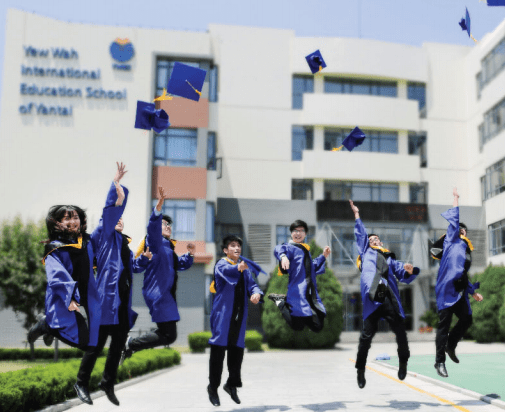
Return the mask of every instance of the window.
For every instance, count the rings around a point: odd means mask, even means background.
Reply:
[[[409,82],[407,84],[407,95],[408,99],[414,100],[418,101],[420,111],[425,108],[426,102],[426,87],[425,83]]]
[[[298,161],[302,159],[303,150],[313,150],[313,130],[312,128],[297,126],[293,126],[292,131],[292,160]]]
[[[324,92],[327,93],[350,94],[355,94],[374,95],[390,97],[397,97],[397,82],[377,81],[373,81],[353,79],[332,78],[326,77],[324,80]]]
[[[410,199],[410,203],[425,204],[429,203],[428,202],[427,197],[427,183],[423,183],[419,184],[412,183],[409,185]]]
[[[488,226],[490,253],[491,257],[505,252],[505,219],[495,223]]]
[[[330,254],[332,266],[338,265],[351,266],[355,264],[357,256],[359,255],[355,238],[353,227],[342,227],[332,226],[331,228],[335,236],[333,237],[331,247],[332,253]],[[334,237],[338,237],[338,240]]]
[[[486,169],[486,174],[481,178],[481,182],[482,200],[484,201],[501,193],[505,191],[505,158]]]
[[[196,166],[197,142],[197,129],[183,129],[169,128],[158,134],[155,133],[154,140],[154,166]]]
[[[477,78],[478,96],[480,97],[481,92],[484,87],[498,74],[502,71],[505,66],[505,37],[491,50],[481,62],[482,69]]]
[[[482,132],[482,146],[497,135],[505,126],[505,97],[499,103],[489,110],[484,114],[484,126]],[[481,133],[480,129],[478,133]]]
[[[399,202],[399,185],[394,183],[355,182],[332,180],[324,180],[324,200],[333,200],[333,201],[353,199],[355,201],[382,202],[388,202],[395,203]]]
[[[482,152],[484,144],[484,125],[483,123],[478,126],[479,144],[479,152],[483,153]]]
[[[216,170],[216,133],[214,132],[208,132],[207,145],[207,170]]]
[[[206,242],[209,243],[214,242],[214,234],[215,212],[215,208],[214,203],[207,203],[206,206]]]
[[[179,240],[195,240],[196,210],[196,200],[165,200],[162,209],[162,214],[165,214],[171,217],[173,221],[172,228],[172,238]],[[154,199],[153,202],[153,206],[156,206],[158,200]]]
[[[158,59],[157,63],[156,84],[156,95],[161,95],[164,87],[166,89],[171,76],[174,64],[176,62],[182,63],[190,66],[199,68],[207,71],[205,82],[208,82],[209,88],[209,102],[218,102],[218,92],[217,88],[218,74],[217,66],[215,66],[209,61],[191,61],[164,59]]]
[[[292,200],[313,200],[313,180],[307,179],[292,179]]]
[[[303,93],[314,93],[314,82],[313,77],[293,75],[292,94],[292,109],[303,109]]]
[[[393,153],[398,153],[398,137],[397,132],[391,131],[385,131],[363,130],[363,131],[367,137],[362,144],[354,149],[355,151],[370,152]],[[325,130],[324,143],[324,149],[329,151],[336,147],[340,147],[343,141],[352,130],[353,129],[341,129],[327,128]],[[348,150],[343,147],[342,150]]]
[[[420,167],[427,167],[427,137],[425,132],[409,132],[408,137],[408,153],[411,155],[420,155]]]
[[[277,245],[288,242],[291,238],[290,226],[277,225],[276,228],[276,245]],[[309,231],[306,236],[304,243],[309,243],[314,239],[315,235],[315,230],[316,232],[315,226],[309,226]]]

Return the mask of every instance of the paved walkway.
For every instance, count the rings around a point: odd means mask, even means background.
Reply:
[[[396,370],[376,362],[369,362],[366,374],[367,384],[364,389],[359,389],[356,382],[356,373],[352,359],[355,359],[357,344],[338,344],[335,350],[313,351],[276,351],[260,353],[245,353],[243,368],[244,387],[238,390],[243,404],[237,406],[220,387],[221,407],[213,407],[210,403],[206,392],[209,354],[183,354],[181,365],[151,378],[117,390],[117,395],[121,403],[120,407],[113,406],[104,395],[94,400],[94,406],[82,404],[72,408],[72,412],[97,411],[145,411],[149,412],[166,411],[186,412],[191,411],[239,411],[243,412],[284,411],[294,412],[305,411],[375,411],[381,410],[402,411],[459,411],[483,412],[504,411],[501,407],[489,404],[468,395],[444,388],[435,381],[427,381],[409,374],[403,382],[398,380]],[[505,344],[480,345],[464,342],[458,348],[458,353],[494,353],[505,352]],[[412,355],[434,354],[434,342],[414,342],[410,344]],[[371,347],[369,359],[374,359],[376,355],[386,352],[393,356],[396,352],[396,344],[378,343]],[[223,383],[227,377],[227,372],[223,372]],[[503,381],[503,375],[495,378]]]

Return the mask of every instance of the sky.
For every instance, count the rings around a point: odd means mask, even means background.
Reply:
[[[433,42],[473,46],[474,42],[461,29],[458,23],[465,13],[466,6],[470,13],[472,34],[478,41],[487,33],[493,31],[505,17],[505,7],[489,7],[481,0],[283,0],[151,0],[147,1],[117,0],[0,0],[0,96],[2,91],[4,64],[5,32],[7,9],[14,8],[64,21],[91,24],[194,31],[207,31],[209,23],[288,29],[294,30],[297,37],[345,37],[371,39],[420,46],[425,42]]]

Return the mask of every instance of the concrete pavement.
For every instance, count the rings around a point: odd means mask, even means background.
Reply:
[[[209,354],[183,354],[180,366],[123,388],[119,384],[116,393],[121,403],[119,407],[113,406],[104,395],[95,399],[93,406],[82,404],[72,408],[71,412],[98,411],[145,411],[149,412],[166,411],[186,412],[223,411],[261,412],[266,411],[322,411],[326,412],[347,410],[360,411],[394,410],[486,412],[503,411],[501,407],[483,402],[468,393],[461,393],[445,388],[433,381],[420,379],[409,374],[403,382],[398,380],[396,370],[372,361],[380,353],[396,354],[396,345],[392,343],[378,343],[371,346],[366,374],[367,383],[365,389],[359,389],[356,382],[356,372],[351,359],[355,359],[357,344],[338,344],[334,350],[308,351],[272,351],[261,353],[245,353],[242,373],[244,387],[239,389],[240,405],[235,404],[221,387],[219,391],[222,406],[214,407],[210,404],[206,391],[208,380],[208,364]],[[458,353],[505,352],[505,344],[480,345],[464,342],[458,346]],[[435,353],[434,342],[411,342],[412,355]],[[223,384],[227,377],[226,365],[223,374]]]

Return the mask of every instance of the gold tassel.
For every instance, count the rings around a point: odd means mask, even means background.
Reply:
[[[477,43],[477,40],[472,36],[474,35],[470,35],[471,39],[474,40],[475,43]]]
[[[343,145],[341,145],[341,146],[337,148],[333,148],[332,150],[333,152],[340,151],[343,147]]]
[[[215,286],[215,282],[213,280],[209,288],[209,290],[210,292],[215,294],[216,292]]]
[[[144,252],[145,242],[145,237],[144,237],[141,242],[140,242],[135,255],[135,258],[137,258]]]
[[[283,273],[282,273],[280,268],[278,266],[277,276],[283,276]]]

